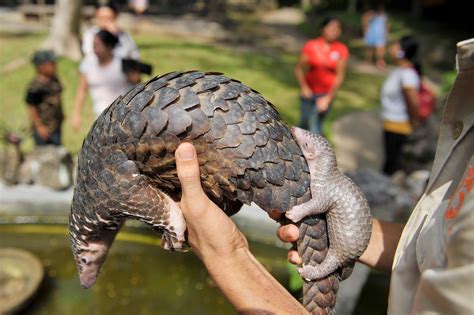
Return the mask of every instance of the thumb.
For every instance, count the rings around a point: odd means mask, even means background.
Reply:
[[[182,198],[196,198],[200,194],[204,194],[201,186],[199,164],[197,158],[196,152],[194,146],[190,143],[181,143],[175,153],[177,172],[182,188]]]

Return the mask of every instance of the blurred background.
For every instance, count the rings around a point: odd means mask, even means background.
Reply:
[[[317,0],[150,0],[150,1],[115,1],[117,28],[131,36],[139,53],[139,59],[153,67],[152,75],[142,74],[141,81],[175,70],[217,71],[236,79],[258,91],[276,106],[284,120],[291,125],[298,125],[300,116],[300,88],[293,72],[301,51],[307,41],[319,35],[321,21],[328,16],[339,18],[342,28],[340,40],[350,51],[345,78],[334,99],[322,129],[335,148],[340,166],[366,193],[375,217],[404,223],[423,190],[433,159],[442,108],[455,76],[456,43],[473,35],[474,25],[469,17],[469,1],[421,0],[386,1],[342,0],[331,1]],[[89,0],[0,0],[0,266],[0,311],[25,314],[77,314],[85,312],[93,314],[127,313],[148,314],[230,314],[235,312],[213,284],[198,260],[191,254],[167,253],[159,248],[159,239],[140,224],[131,222],[120,234],[96,286],[87,292],[80,288],[70,250],[66,224],[72,192],[76,157],[83,140],[95,118],[90,96],[86,94],[79,129],[71,126],[80,77],[79,66],[85,59],[83,34],[97,23],[97,4],[105,4]],[[379,67],[366,57],[363,21],[366,13],[383,4],[388,20],[387,44],[410,34],[418,41],[418,61],[423,65],[423,81],[436,98],[434,110],[409,136],[403,149],[399,171],[390,175],[381,172],[383,161],[383,129],[380,115],[382,87],[386,78],[397,65],[386,55],[386,66]],[[54,51],[57,77],[61,83],[61,104],[64,115],[61,146],[36,146],[32,136],[32,124],[26,95],[37,68],[31,63],[34,52],[45,49]],[[251,250],[279,281],[298,297],[301,284],[286,262],[286,249],[275,238],[276,225],[256,206],[244,208],[235,218],[251,242]],[[358,265],[352,278],[342,284],[336,314],[385,314],[387,304],[389,277]],[[3,250],[6,248],[24,249],[35,255]]]

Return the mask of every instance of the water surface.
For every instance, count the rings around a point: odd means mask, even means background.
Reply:
[[[66,226],[55,224],[0,224],[0,247],[14,247],[29,250],[40,258],[45,267],[46,277],[37,296],[24,312],[26,314],[82,314],[212,314],[235,314],[235,311],[212,281],[198,258],[192,252],[184,253],[168,252],[161,249],[160,240],[152,230],[140,228],[127,228],[119,232],[95,286],[87,290],[80,287],[75,264],[72,255]],[[288,282],[288,275],[286,269],[286,250],[272,246],[250,242],[251,250],[272,274],[285,286]]]

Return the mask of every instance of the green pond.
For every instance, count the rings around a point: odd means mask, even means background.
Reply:
[[[39,257],[45,266],[45,279],[38,294],[24,311],[25,314],[144,314],[235,314],[235,311],[209,277],[201,262],[190,252],[184,253],[168,252],[161,249],[159,240],[151,230],[142,228],[126,228],[121,231],[114,243],[95,286],[87,290],[80,287],[75,264],[72,256],[66,225],[50,224],[0,224],[0,247],[14,247],[30,251]],[[288,282],[288,277],[286,261],[286,250],[273,246],[250,242],[251,250],[272,274],[285,286]]]
[[[71,250],[67,227],[67,217],[63,215],[23,215],[24,211],[21,215],[0,215],[0,247],[20,248],[31,252],[39,258],[45,267],[45,278],[36,296],[20,314],[68,315],[81,314],[115,315],[128,314],[235,314],[237,313],[215,285],[199,259],[191,252],[184,253],[170,252],[161,249],[160,240],[155,232],[137,221],[130,221],[119,233],[113,245],[95,286],[87,290],[80,286],[74,261]],[[389,283],[389,275],[372,272],[364,286],[353,313],[354,315],[379,314],[386,314]],[[259,260],[284,287],[289,288],[289,274],[286,259],[286,250],[277,246],[269,239],[269,243],[252,241],[252,237],[248,234],[250,249]]]

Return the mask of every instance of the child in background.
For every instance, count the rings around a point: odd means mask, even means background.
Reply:
[[[36,145],[61,145],[61,125],[64,119],[61,102],[61,98],[62,86],[57,77],[56,72],[56,57],[52,51],[39,51],[34,54],[32,61],[36,69],[36,76],[29,84],[27,89],[26,102],[28,106],[29,115],[33,126],[33,137]]]
[[[366,46],[366,63],[372,64],[375,51],[376,66],[381,69],[384,69],[386,64],[384,60],[385,48],[388,31],[388,19],[383,5],[379,5],[376,10],[370,10],[363,15],[362,20],[365,44]]]

